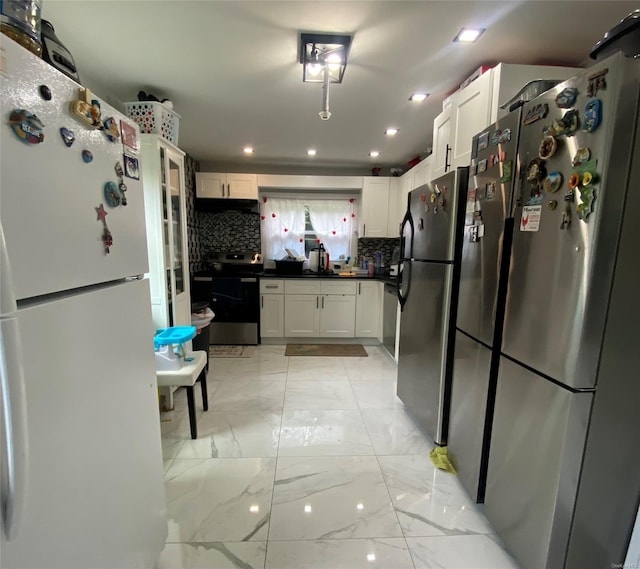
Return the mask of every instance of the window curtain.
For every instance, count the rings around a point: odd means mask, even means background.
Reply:
[[[352,209],[350,200],[319,200],[307,200],[309,210],[310,220],[318,238],[324,245],[329,254],[330,260],[336,259],[341,255],[350,256],[350,245],[352,229]]]
[[[291,198],[270,198],[263,198],[261,219],[262,229],[263,254],[266,259],[281,260],[286,254],[285,247],[299,254],[304,254],[305,215],[304,210],[305,202],[299,199]]]

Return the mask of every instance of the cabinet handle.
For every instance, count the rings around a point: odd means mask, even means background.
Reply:
[[[361,292],[361,283],[358,283],[358,293],[360,296]]]
[[[264,308],[264,296],[262,296],[261,299],[261,308]]]
[[[270,289],[277,289],[278,287],[278,285],[265,285],[265,288]]]
[[[449,154],[452,149],[447,143],[446,147],[445,162],[445,170],[443,171],[447,172],[451,165],[449,162]]]
[[[227,193],[226,197],[228,197],[228,183],[227,186]],[[223,185],[223,198],[224,196],[224,183]]]
[[[324,309],[324,295],[322,298],[322,309]]]
[[[367,223],[363,224],[363,237],[366,237],[366,224]]]
[[[319,307],[319,297],[316,297],[317,303],[317,310]]]

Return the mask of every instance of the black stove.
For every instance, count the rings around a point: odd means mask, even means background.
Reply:
[[[191,291],[192,301],[207,301],[214,313],[214,317],[209,328],[210,343],[219,345],[234,344],[258,344],[258,329],[260,312],[258,275],[263,271],[262,256],[257,252],[211,252],[204,257],[208,269],[194,273]]]

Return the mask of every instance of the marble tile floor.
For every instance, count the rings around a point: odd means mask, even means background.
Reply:
[[[368,358],[285,357],[284,346],[259,346],[252,358],[211,358],[208,380],[209,412],[198,406],[198,440],[190,440],[185,390],[175,391],[175,411],[161,414],[169,536],[155,569],[518,569],[517,563],[505,552],[485,517],[464,491],[455,476],[435,469],[427,456],[434,444],[418,430],[395,395],[396,366],[381,348],[367,346]]]

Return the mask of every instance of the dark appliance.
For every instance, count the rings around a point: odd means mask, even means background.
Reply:
[[[640,319],[638,245],[638,224],[640,172],[640,62],[619,52],[585,70],[523,106],[517,155],[524,174],[516,178],[513,238],[486,484],[484,511],[493,528],[524,569],[574,569],[630,566],[625,560],[637,513],[640,493],[640,454],[638,450],[640,427],[638,370],[640,365],[636,328]],[[542,111],[549,111],[543,122],[532,122]]]
[[[79,75],[73,58],[69,52],[55,34],[53,25],[49,21],[42,19],[41,24],[42,58],[51,65],[75,81],[80,83]]]
[[[506,281],[513,228],[512,207],[513,188],[517,177],[517,146],[522,112],[517,109],[477,134],[472,140],[472,159],[467,196],[456,331],[450,423],[448,445],[451,457],[460,481],[473,499],[482,503],[488,462],[488,449],[502,330]]]
[[[434,181],[409,192],[408,209],[401,226],[401,240],[400,281],[398,296],[402,312],[399,344],[397,394],[425,432],[439,445],[446,445],[447,439],[460,264],[469,167],[455,169]]]
[[[605,33],[603,38],[595,44],[590,53],[591,58],[598,61],[603,59],[611,55],[617,51],[622,51],[627,57],[640,58],[640,9],[631,13],[612,29]]]
[[[213,252],[205,256],[210,269],[194,273],[191,292],[193,301],[207,301],[214,313],[214,317],[209,327],[209,343],[217,345],[250,344],[254,345],[258,343],[259,333],[258,329],[260,312],[258,275],[263,271],[262,257],[259,253],[251,252],[227,253],[221,252]]]

